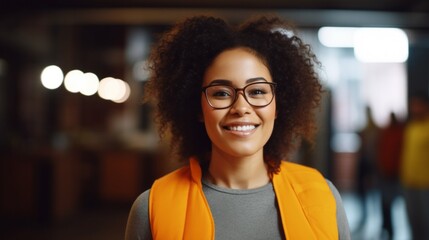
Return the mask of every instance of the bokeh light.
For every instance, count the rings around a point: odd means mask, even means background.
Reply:
[[[321,43],[325,46],[327,47],[348,48],[353,48],[354,46],[354,35],[356,31],[359,28],[347,27],[323,27],[319,29],[318,34],[318,38]]]
[[[113,99],[111,100],[117,103],[122,103],[124,102],[129,98],[130,94],[131,93],[129,84],[127,82],[121,81],[124,85],[125,87],[125,93],[124,91],[121,98],[116,100]]]
[[[59,67],[55,65],[51,65],[44,68],[41,74],[41,82],[44,87],[51,90],[56,89],[63,83],[64,76],[63,72],[60,67]]]
[[[106,100],[110,100],[110,95],[111,95],[110,91],[113,91],[111,85],[114,85],[114,83],[112,83],[115,79],[111,77],[107,77],[102,79],[101,78],[99,85],[98,94],[101,98]]]
[[[395,28],[362,28],[356,31],[354,45],[354,52],[357,59],[363,62],[405,62],[408,58],[408,38],[406,34],[403,30]]]
[[[89,72],[84,73],[83,71],[76,69],[70,71],[64,76],[63,72],[59,66],[52,65],[44,68],[41,74],[41,81],[44,87],[50,89],[56,89],[64,82],[65,87],[69,92],[76,93],[80,92],[82,94],[86,96],[91,96],[98,92],[99,97],[106,100],[110,100],[116,103],[123,103],[129,98],[131,91],[129,84],[123,80],[111,77],[105,77],[100,81],[98,76],[95,73]]]
[[[117,103],[121,103],[127,100],[130,94],[130,88],[128,84],[122,80],[113,78],[111,77],[106,77],[101,80],[100,83],[98,91],[99,96],[104,99],[113,101]]]
[[[99,81],[98,76],[93,73],[89,72],[84,74],[82,83],[80,91],[83,95],[90,96],[96,93],[98,89],[99,85]]]
[[[356,59],[362,62],[371,63],[386,63],[405,62],[408,58],[408,49],[409,47],[407,34],[402,29],[396,28],[385,28],[363,27],[359,28],[345,27],[321,27],[318,32],[318,39],[325,47],[346,48],[353,48]]]
[[[84,74],[82,71],[78,70],[72,70],[66,74],[64,81],[65,88],[70,92],[75,93],[80,92],[80,91],[82,88],[82,83],[84,80]]]

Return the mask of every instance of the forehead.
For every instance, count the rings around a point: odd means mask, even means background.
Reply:
[[[262,59],[248,49],[240,48],[235,48],[221,52],[213,61],[206,70],[204,76],[204,80],[203,84],[206,85],[213,81],[218,79],[222,79],[230,81],[235,85],[241,85],[245,83],[247,79],[258,78],[263,78],[270,82],[272,81],[270,72]]]

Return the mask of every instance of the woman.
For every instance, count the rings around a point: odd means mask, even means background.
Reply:
[[[315,127],[312,112],[318,106],[322,89],[312,65],[317,62],[308,45],[303,44],[299,38],[290,34],[286,24],[278,18],[261,18],[249,21],[236,28],[217,18],[201,16],[187,19],[165,34],[150,58],[152,75],[146,89],[150,98],[157,100],[157,117],[161,132],[171,131],[172,140],[180,156],[189,160],[189,165],[156,180],[151,189],[140,195],[133,205],[129,216],[125,239],[350,239],[345,213],[339,195],[334,186],[313,169],[284,161],[301,138],[310,138]]]

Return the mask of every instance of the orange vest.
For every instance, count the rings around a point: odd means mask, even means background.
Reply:
[[[190,165],[179,169],[155,181],[150,191],[149,206],[149,213],[152,235],[153,239],[215,239],[214,222],[209,205],[203,192],[201,180],[202,172],[197,160],[190,158]],[[326,181],[320,173],[314,169],[283,161],[281,165],[280,173],[273,175],[272,180],[286,238],[290,240],[313,239],[338,239],[338,232],[336,218],[336,206],[335,199]]]

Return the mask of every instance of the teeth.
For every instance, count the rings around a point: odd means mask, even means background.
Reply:
[[[249,131],[255,128],[255,126],[253,125],[244,125],[242,126],[234,126],[228,127],[229,130],[236,131]]]

